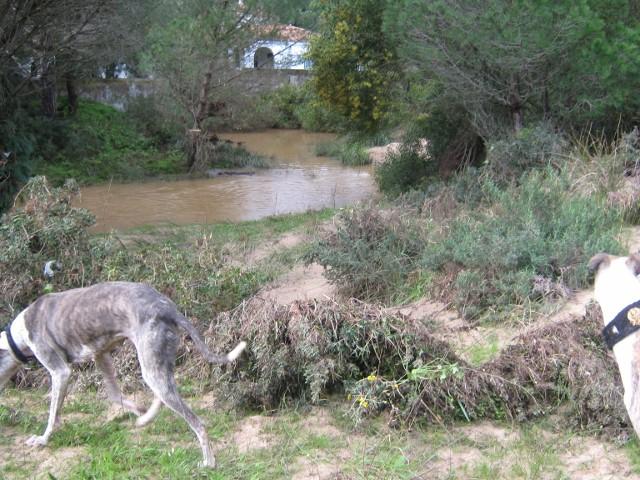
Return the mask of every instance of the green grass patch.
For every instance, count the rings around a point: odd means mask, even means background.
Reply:
[[[350,135],[344,136],[332,141],[320,143],[316,145],[315,150],[316,155],[336,158],[346,165],[355,166],[366,165],[371,163],[367,150],[370,147],[381,145],[389,143],[389,137],[383,133],[365,136],[359,135]]]
[[[0,405],[0,426],[10,428],[19,428],[20,431],[25,432],[35,431],[41,427],[44,429],[44,422],[31,414],[18,409],[11,408]]]
[[[211,166],[217,168],[224,168],[228,169],[253,167],[254,168],[268,168],[270,164],[269,160],[263,156],[252,153],[242,148],[227,142],[222,141],[216,145],[214,152],[214,159]]]
[[[633,437],[625,446],[625,452],[631,463],[632,467],[634,473],[640,474],[640,444],[637,438]]]
[[[127,181],[136,180],[152,175],[181,173],[185,171],[185,159],[182,153],[174,149],[160,150],[137,126],[132,117],[109,106],[85,100],[81,102],[75,115],[43,122],[37,134],[42,159],[37,166],[35,173],[47,176],[53,184],[62,184],[66,178],[73,178],[82,184],[105,182],[110,180]]]
[[[478,366],[489,361],[497,356],[500,351],[500,347],[497,336],[494,334],[490,334],[490,335],[470,347],[467,352],[467,357],[471,365]]]
[[[126,443],[129,436],[129,432],[132,426],[122,423],[113,422],[100,423],[87,420],[75,421],[67,419],[60,428],[59,427],[51,437],[49,445],[54,448],[69,447],[94,447],[113,444]]]

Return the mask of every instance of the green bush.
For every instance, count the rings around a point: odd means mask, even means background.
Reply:
[[[77,184],[71,181],[59,188],[51,188],[44,177],[33,177],[25,186],[18,197],[18,207],[3,216],[0,228],[0,313],[14,315],[41,294],[51,289],[76,287],[95,278],[95,265],[92,258],[93,254],[87,230],[95,221],[93,215],[86,210],[72,207],[71,200],[78,192]],[[43,268],[46,262],[52,260],[59,261],[63,270],[46,283],[43,277]]]
[[[587,286],[586,260],[598,251],[621,252],[621,247],[617,240],[621,226],[621,212],[606,207],[602,201],[596,198],[570,194],[571,179],[550,169],[533,171],[521,178],[521,185],[502,189],[487,179],[484,184],[485,200],[490,207],[470,212],[452,220],[445,235],[429,243],[423,254],[422,266],[427,269],[441,271],[454,265],[460,270],[455,282],[456,287],[455,304],[461,311],[472,317],[487,309],[499,309],[535,298],[534,279],[536,275],[562,284],[571,289]]]
[[[270,127],[275,128],[301,128],[301,121],[297,113],[299,108],[305,103],[306,99],[305,91],[302,88],[289,85],[286,85],[272,92],[263,96],[260,101],[271,114]]]
[[[458,99],[450,97],[444,90],[441,85],[434,81],[422,86],[418,80],[409,91],[409,101],[416,103],[420,108],[413,107],[407,122],[407,138],[409,142],[422,138],[429,140],[429,153],[437,168],[446,173],[454,172],[463,167],[480,165],[484,157],[484,147],[483,142],[477,135],[464,109],[460,107]]]
[[[36,144],[34,136],[28,128],[28,116],[19,109],[12,117],[0,122],[0,155],[9,152],[7,157],[0,157],[0,215],[12,205],[15,195],[31,174],[37,159],[35,158]]]
[[[524,128],[509,138],[492,142],[488,145],[486,161],[490,175],[497,181],[503,183],[518,179],[526,171],[536,168],[541,168],[549,164],[557,163],[568,149],[568,143],[564,137],[557,133],[549,124],[539,124],[532,127]]]
[[[226,141],[219,141],[214,147],[210,166],[216,168],[242,168],[246,167],[263,168],[267,168],[270,164],[267,158],[260,155],[254,154],[241,147]]]
[[[301,86],[286,85],[264,95],[259,99],[257,106],[254,102],[242,108],[248,110],[253,119],[246,122],[248,127],[253,121],[253,128],[259,127],[284,128],[302,128],[307,131],[326,132],[337,132],[345,130],[345,123],[343,118],[331,112],[321,105],[313,91],[306,84]],[[241,111],[240,115],[245,116]]]
[[[344,210],[336,218],[337,228],[335,232],[316,242],[309,253],[308,262],[315,261],[327,268],[326,276],[348,295],[364,299],[390,299],[398,290],[415,269],[423,248],[423,234],[415,224],[398,210],[382,211],[372,206],[368,207]]]
[[[423,220],[408,211],[411,199],[400,197],[401,206],[386,212],[370,207],[344,211],[338,217],[336,231],[315,243],[310,258],[328,268],[327,276],[347,294],[360,298],[386,300],[399,297],[406,290],[430,288],[438,295],[445,295],[468,319],[490,314],[500,316],[514,305],[523,305],[547,295],[560,295],[571,289],[587,286],[587,260],[598,251],[620,252],[622,248],[617,239],[622,225],[622,215],[617,209],[608,207],[602,199],[581,195],[573,191],[572,180],[567,174],[550,169],[535,170],[522,177],[520,182],[503,189],[488,177],[479,177],[474,184],[469,171],[464,178],[437,190],[435,197],[414,201],[422,202],[421,211],[432,218],[439,203],[456,202],[455,191],[472,183],[476,192],[470,204],[458,203],[455,212],[440,216],[439,224]],[[554,288],[541,288],[542,283]]]
[[[320,143],[316,145],[315,150],[316,155],[321,156],[333,157],[345,165],[356,166],[366,165],[370,163],[370,159],[365,146],[362,142],[354,140],[349,137],[345,137],[332,141]]]
[[[357,166],[370,164],[371,160],[367,151],[369,147],[384,145],[390,142],[389,136],[384,132],[378,132],[374,134],[359,134],[354,132],[341,136],[332,141],[322,142],[316,145],[315,150],[316,155],[332,157],[341,161],[344,165]]]
[[[152,95],[147,97],[138,97],[130,99],[127,105],[126,113],[136,126],[138,130],[142,131],[146,137],[150,138],[156,146],[163,148],[178,145],[182,142],[184,134],[184,126],[176,123],[172,116],[166,114],[158,104],[156,97]]]
[[[375,175],[376,181],[381,192],[392,196],[396,196],[412,189],[417,188],[424,184],[427,179],[434,177],[437,171],[437,167],[427,151],[423,151],[418,139],[403,143],[397,153],[391,153],[384,162],[376,170]]]
[[[184,172],[185,164],[177,150],[162,151],[154,146],[153,141],[143,135],[132,117],[109,106],[94,102],[82,101],[79,106],[75,116],[58,118],[51,120],[38,117],[31,117],[31,128],[37,132],[36,137],[40,161],[36,168],[36,173],[45,175],[54,185],[60,185],[68,178],[73,178],[82,184],[101,182],[113,179],[122,180],[138,179],[161,171],[165,173],[177,173]]]

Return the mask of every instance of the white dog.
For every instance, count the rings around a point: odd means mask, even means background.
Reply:
[[[617,257],[600,252],[589,261],[589,268],[595,272],[595,298],[602,310],[605,327],[603,333],[608,346],[612,349],[620,372],[624,389],[624,403],[636,433],[640,437],[640,333],[640,281],[637,277],[640,272],[640,256]]]

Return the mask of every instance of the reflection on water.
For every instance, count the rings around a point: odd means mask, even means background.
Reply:
[[[370,167],[346,167],[332,159],[314,156],[314,144],[334,138],[329,134],[308,133],[296,130],[270,130],[265,132],[226,134],[222,137],[240,142],[250,151],[273,157],[278,168],[257,171],[255,175],[223,176],[206,179],[103,185],[83,188],[78,205],[89,209],[96,215],[97,224],[93,229],[98,232],[144,225],[166,223],[181,224],[252,220],[276,214],[289,213],[349,205],[372,196],[376,191]]]

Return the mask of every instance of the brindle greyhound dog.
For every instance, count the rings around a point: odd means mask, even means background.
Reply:
[[[620,372],[624,390],[624,403],[636,434],[640,437],[640,333],[640,281],[637,276],[640,272],[640,256],[617,257],[601,252],[590,260],[589,267],[595,274],[594,295],[602,310],[604,322],[603,334],[608,347],[612,350]]]
[[[28,438],[27,444],[33,446],[46,444],[58,422],[58,413],[63,402],[71,372],[70,365],[93,360],[104,376],[106,392],[110,400],[139,416],[135,425],[144,426],[156,416],[163,403],[186,421],[197,436],[202,449],[204,466],[213,467],[215,463],[204,424],[179,397],[173,373],[179,339],[178,327],[184,329],[202,355],[211,363],[229,363],[236,359],[247,345],[243,341],[226,355],[214,355],[208,348],[192,324],[180,313],[172,301],[149,286],[137,283],[109,282],[42,296],[20,313],[0,336],[0,390],[32,354],[51,374],[51,397],[48,423],[44,435]],[[156,396],[147,412],[122,394],[116,382],[114,366],[110,352],[126,338],[135,345],[143,378]]]

